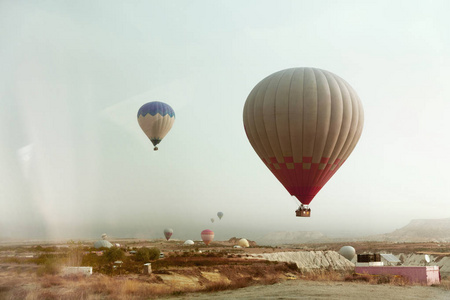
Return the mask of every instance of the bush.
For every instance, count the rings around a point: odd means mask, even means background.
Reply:
[[[40,264],[42,265],[38,268],[37,273],[38,276],[49,275],[55,275],[59,273],[61,268],[60,264],[58,260],[54,258],[47,258],[43,263]]]
[[[83,266],[91,266],[95,268],[101,265],[102,263],[102,257],[94,253],[90,253],[83,256],[81,264]]]
[[[112,247],[105,251],[103,255],[104,258],[107,263],[113,263],[114,261],[121,260],[125,257],[125,253],[119,248],[115,247]]]
[[[151,260],[154,260],[158,259],[160,254],[160,250],[157,248],[151,248],[141,247],[143,248],[138,249],[136,253],[136,260],[138,261],[147,262]]]

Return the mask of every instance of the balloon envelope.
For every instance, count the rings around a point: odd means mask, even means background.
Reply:
[[[169,240],[173,233],[173,230],[171,228],[167,228],[165,229],[164,230],[164,234],[166,238],[166,240]]]
[[[214,218],[212,218],[210,219],[213,224],[214,222]]]
[[[224,215],[223,212],[218,212],[217,215],[219,218],[220,219],[222,219],[223,215]]]
[[[238,241],[238,245],[242,247],[243,248],[249,247],[249,243],[247,239],[243,238]]]
[[[155,101],[144,104],[139,110],[137,116],[138,122],[141,128],[154,145],[156,151],[157,149],[156,145],[160,143],[163,138],[165,137],[172,127],[175,120],[175,114],[173,109],[167,104],[162,102]]]
[[[269,169],[283,185],[291,195],[295,196],[301,203],[308,205],[319,191],[341,166],[346,160],[356,145],[361,135],[364,116],[361,102],[355,91],[346,81],[330,72],[314,68],[293,68],[277,72],[265,78],[255,86],[249,95],[244,106],[243,117],[245,131],[250,142],[255,151]]]
[[[353,259],[356,254],[356,253],[355,249],[351,246],[344,246],[339,250],[339,254],[340,254],[350,261]]]
[[[206,229],[201,232],[201,237],[203,241],[206,245],[209,245],[212,240],[213,242],[214,236],[214,232],[212,230]]]
[[[94,247],[98,249],[99,248],[110,248],[114,246],[108,241],[106,240],[101,239],[103,240],[99,240],[94,243]]]
[[[186,240],[184,243],[184,245],[194,245],[194,242],[191,240]]]

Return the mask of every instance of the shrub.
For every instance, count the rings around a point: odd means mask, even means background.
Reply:
[[[136,253],[136,260],[139,261],[145,262],[158,259],[160,254],[160,250],[157,248],[149,248],[143,247],[139,249],[138,249]]]
[[[295,271],[299,271],[299,269],[296,263],[286,263],[287,266],[290,270]]]
[[[37,275],[40,276],[47,275],[45,274],[51,275],[55,275],[60,272],[60,269],[61,267],[57,259],[53,258],[47,258],[41,265],[38,269],[37,271]]]
[[[105,251],[103,255],[104,258],[107,263],[111,263],[118,260],[122,260],[125,256],[125,254],[121,249],[116,247],[112,247]]]
[[[90,253],[83,256],[81,265],[84,266],[92,266],[95,268],[101,265],[101,263],[102,257],[97,255],[94,253]]]

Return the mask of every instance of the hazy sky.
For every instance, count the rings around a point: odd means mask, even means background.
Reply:
[[[271,231],[319,231],[332,235],[385,233],[405,225],[413,218],[450,218],[449,130],[450,126],[450,36],[449,1],[161,1],[3,1],[0,7],[0,238],[96,238],[105,232],[114,237],[160,238],[165,227],[173,227],[175,239],[200,239],[200,231],[207,228],[216,231],[216,239],[227,239],[233,236],[255,239]],[[331,71],[349,82],[361,98],[365,113],[365,126],[359,143],[348,160],[311,203],[312,218],[295,218],[297,203],[259,159],[245,136],[242,117],[244,103],[252,88],[265,77],[277,71],[293,67],[316,67]],[[135,116],[141,104],[156,100],[169,103],[176,112],[176,122],[156,153],[138,124]],[[225,212],[222,221],[217,220],[217,211]]]

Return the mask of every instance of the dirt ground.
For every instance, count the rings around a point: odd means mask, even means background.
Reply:
[[[299,279],[300,275],[286,266],[268,264],[247,259],[253,254],[269,253],[290,251],[339,250],[342,243],[294,245],[286,245],[275,247],[263,247],[255,245],[245,249],[234,248],[235,240],[215,242],[207,247],[200,243],[186,248],[181,241],[122,239],[113,242],[130,247],[157,247],[167,256],[161,261],[168,265],[159,273],[156,268],[151,276],[136,274],[112,277],[100,274],[95,274],[88,278],[79,278],[75,280],[69,280],[59,276],[36,277],[37,265],[28,264],[0,263],[0,299],[148,299],[149,295],[166,299],[359,299],[450,299],[450,281],[447,276],[444,284],[434,286],[375,284],[356,282],[347,282],[342,280],[310,281],[311,277]],[[436,253],[445,257],[450,251],[450,243],[390,243],[366,242],[353,245],[359,252],[383,249],[397,253]],[[221,285],[237,286],[244,279],[251,279],[248,287],[217,292]],[[17,253],[13,250],[3,250],[3,258],[18,254],[20,258],[34,253]],[[189,291],[202,291],[194,293],[185,294]],[[197,254],[185,256],[185,252]],[[167,264],[172,260],[178,264]],[[227,252],[221,256],[213,255]],[[87,240],[86,245],[93,244]],[[211,286],[210,292],[205,292]]]
[[[278,284],[261,286],[253,286],[235,290],[204,294],[200,293],[188,294],[182,296],[165,298],[166,299],[196,299],[200,300],[213,299],[222,300],[235,299],[344,299],[348,300],[375,299],[385,300],[388,299],[402,300],[411,299],[422,299],[445,300],[450,299],[450,292],[439,287],[421,286],[406,286],[374,285],[359,283],[335,282],[322,282],[298,280],[290,280]]]

